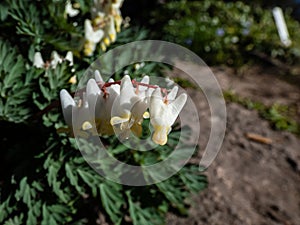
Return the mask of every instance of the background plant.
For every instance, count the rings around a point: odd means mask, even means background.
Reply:
[[[272,13],[271,8],[263,9],[257,4],[251,5],[238,1],[230,2],[205,0],[203,1],[195,1],[181,0],[179,1],[169,1],[162,5],[161,9],[152,12],[152,20],[149,22],[156,28],[162,26],[162,33],[157,34],[166,40],[175,42],[185,46],[196,52],[209,63],[214,64],[225,64],[236,66],[244,65],[250,59],[254,60],[262,56],[276,59],[281,61],[290,65],[294,65],[299,62],[300,52],[300,36],[298,31],[300,28],[299,22],[291,18],[291,10],[285,10],[285,17],[288,28],[293,44],[286,48],[280,41]]]

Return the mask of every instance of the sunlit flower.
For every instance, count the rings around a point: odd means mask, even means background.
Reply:
[[[100,135],[110,135],[114,134],[114,132],[111,124],[110,123],[111,115],[111,111],[114,101],[120,94],[120,86],[118,85],[110,85],[112,86],[105,88],[105,92],[101,91],[95,79],[90,79],[88,82],[86,91],[89,106],[91,115],[93,117],[95,117],[95,119],[97,130]]]
[[[153,93],[150,100],[150,122],[153,127],[154,131],[153,133],[152,140],[156,143],[160,145],[164,145],[167,143],[168,135],[171,130],[171,128],[183,107],[187,99],[187,95],[185,93],[181,94],[178,98],[175,99],[177,92],[176,88],[172,90],[166,98],[163,98],[161,92],[160,88],[157,88]]]
[[[121,85],[120,96],[117,98],[112,110],[112,117],[110,121],[119,135],[120,135],[124,138],[128,138],[131,129],[138,136],[140,135],[142,130],[141,125],[143,119],[143,115],[148,107],[146,95],[145,96],[146,91],[144,87],[138,87],[134,89],[132,82],[129,76],[125,75],[121,81]],[[149,77],[146,76],[143,81],[149,84]]]
[[[167,95],[162,96],[162,93],[166,93],[167,89],[162,89],[155,85],[149,85],[149,77],[145,75],[140,82],[133,80],[126,74],[121,81],[116,82],[112,79],[105,83],[99,72],[95,70],[95,79],[89,79],[85,90],[81,90],[82,99],[76,102],[66,90],[62,90],[60,94],[61,101],[64,117],[68,126],[82,135],[87,135],[86,131],[94,135],[111,135],[116,134],[119,138],[124,139],[129,138],[131,132],[137,136],[142,135],[142,123],[145,118],[150,118],[150,123],[154,130],[151,140],[160,145],[164,145],[167,143],[168,135],[171,130],[171,128],[183,107],[187,99],[187,94],[182,94],[176,98],[178,87],[174,86]],[[75,116],[72,121],[72,115]]]
[[[83,97],[83,99],[78,101],[77,104],[75,101],[69,93],[64,89],[60,91],[60,97],[63,114],[65,120],[67,124],[71,129],[75,130],[80,134],[84,135],[84,131],[88,130],[92,128],[91,117],[89,111],[88,103],[86,98],[86,94],[84,92]],[[72,119],[74,115],[75,119]]]

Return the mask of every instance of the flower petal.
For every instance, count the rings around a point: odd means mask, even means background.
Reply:
[[[58,64],[62,63],[62,59],[56,51],[53,51],[51,55],[51,61],[50,63],[52,68],[55,69],[57,65]]]
[[[42,56],[40,52],[36,52],[34,55],[33,65],[37,68],[44,68],[45,63],[44,62]]]
[[[185,104],[187,100],[187,94],[184,93],[182,94],[176,99],[171,103],[169,105],[170,108],[173,116],[171,117],[173,118],[170,118],[172,122],[171,125],[174,123],[180,112]]]
[[[134,88],[131,81],[130,77],[127,75],[126,75],[122,78],[121,82],[120,99],[120,103],[121,107],[123,107],[130,110],[131,106],[131,101],[133,96],[135,96],[134,89]]]
[[[68,51],[65,57],[65,61],[66,60],[70,62],[69,65],[69,66],[73,66],[73,55],[72,51]]]
[[[141,81],[141,83],[145,84],[149,84],[150,80],[149,75],[148,77],[147,75],[143,77]],[[146,86],[141,86],[141,85],[138,87],[140,92],[141,90],[142,92],[147,90],[149,88]]]
[[[86,92],[88,99],[90,95],[100,95],[101,91],[98,85],[97,84],[95,79],[89,79],[88,84],[87,82]]]
[[[86,90],[86,94],[89,108],[91,115],[94,116],[95,114],[96,111],[97,113],[100,109],[101,111],[101,106],[98,104],[96,103],[98,102],[97,99],[100,95],[101,93],[101,91],[96,82],[94,79],[90,79],[87,84]]]
[[[152,94],[150,100],[150,104],[149,109],[151,118],[161,117],[162,115],[162,110],[166,107],[162,100],[161,88],[157,88]]]
[[[109,17],[108,32],[107,30],[110,40],[113,42],[115,42],[116,38],[116,32],[114,20],[113,16],[109,16]]]
[[[62,109],[64,118],[68,126],[72,127],[72,108],[77,106],[76,105],[74,100],[71,96],[65,89],[64,89],[60,91],[60,97]]]
[[[156,125],[158,126],[154,126],[154,131],[152,137],[153,142],[155,142],[155,143],[160,145],[164,145],[166,144],[168,139],[168,135],[170,127],[166,126],[162,126]]]
[[[104,32],[104,31],[100,29],[95,31],[94,30],[93,28],[90,20],[86,19],[85,22],[85,39],[91,42],[96,43],[101,42],[99,41],[103,38]]]
[[[175,99],[178,92],[178,86],[174,86],[167,96],[167,100],[172,101]]]
[[[94,74],[96,82],[104,83],[104,81],[99,71],[97,70],[95,70]]]
[[[78,9],[74,9],[70,1],[68,1],[66,2],[65,11],[67,14],[68,15],[71,17],[73,17],[79,14],[79,10]]]

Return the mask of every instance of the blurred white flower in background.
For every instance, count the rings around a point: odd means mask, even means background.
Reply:
[[[74,9],[72,4],[71,1],[67,1],[66,3],[65,10],[65,14],[69,16],[70,17],[74,17],[78,15],[80,11],[78,9]]]
[[[104,31],[100,29],[95,31],[90,20],[86,19],[84,24],[85,40],[84,49],[84,53],[86,56],[90,56],[92,55],[96,48],[97,43],[99,43],[102,39],[104,35]]]
[[[56,69],[57,65],[60,64],[64,62],[68,62],[68,64],[71,68],[72,66],[71,72],[74,73],[75,71],[75,67],[74,69],[73,64],[74,66],[73,53],[70,51],[69,50],[64,58],[59,55],[56,51],[51,52],[51,56],[50,60],[44,61],[42,56],[40,52],[35,52],[33,62],[33,66],[40,69],[45,69],[47,74],[48,69]],[[74,75],[69,79],[69,83],[74,84],[78,83],[77,82],[77,78],[76,75]]]
[[[73,66],[73,53],[70,51],[69,50],[64,58],[59,55],[56,51],[53,51],[51,54],[51,58],[45,62],[40,52],[35,52],[33,62],[33,66],[34,66],[37,68],[49,69],[47,68],[55,69],[57,65],[63,63],[61,62],[67,61],[69,62],[69,66]]]
[[[121,31],[121,25],[123,20],[120,9],[123,3],[123,0],[109,0],[105,1],[101,0],[93,0],[94,4],[91,9],[91,13],[92,17],[88,25],[85,21],[85,39],[86,41],[84,47],[84,54],[87,56],[91,56],[94,52],[98,43],[100,42],[100,46],[103,52],[106,50],[107,46],[116,41],[117,33]],[[91,33],[93,37],[89,37]]]

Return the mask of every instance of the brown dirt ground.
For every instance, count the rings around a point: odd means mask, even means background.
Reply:
[[[300,223],[300,139],[291,133],[283,131],[276,131],[271,128],[269,122],[261,118],[256,111],[249,110],[235,103],[227,103],[227,129],[225,138],[220,152],[215,160],[205,173],[208,177],[209,187],[198,195],[194,196],[191,202],[191,206],[188,217],[179,217],[171,213],[168,213],[167,224],[174,225],[240,225],[249,224],[258,225],[296,225]],[[242,75],[237,75],[229,68],[216,68],[212,69],[221,86],[225,90],[231,90],[240,96],[260,101],[267,105],[277,103],[296,106],[299,115],[300,94],[299,87],[294,84],[290,84],[280,79],[274,68],[270,69],[256,67],[247,69]],[[206,144],[210,129],[208,118],[210,114],[205,98],[200,93],[193,90],[187,90],[197,104],[200,115],[201,135],[199,143],[202,150]],[[271,144],[265,144],[248,139],[245,134],[249,132],[254,133],[273,140]],[[177,76],[181,72],[174,70],[171,76]],[[200,162],[201,150],[199,156],[191,161]]]

